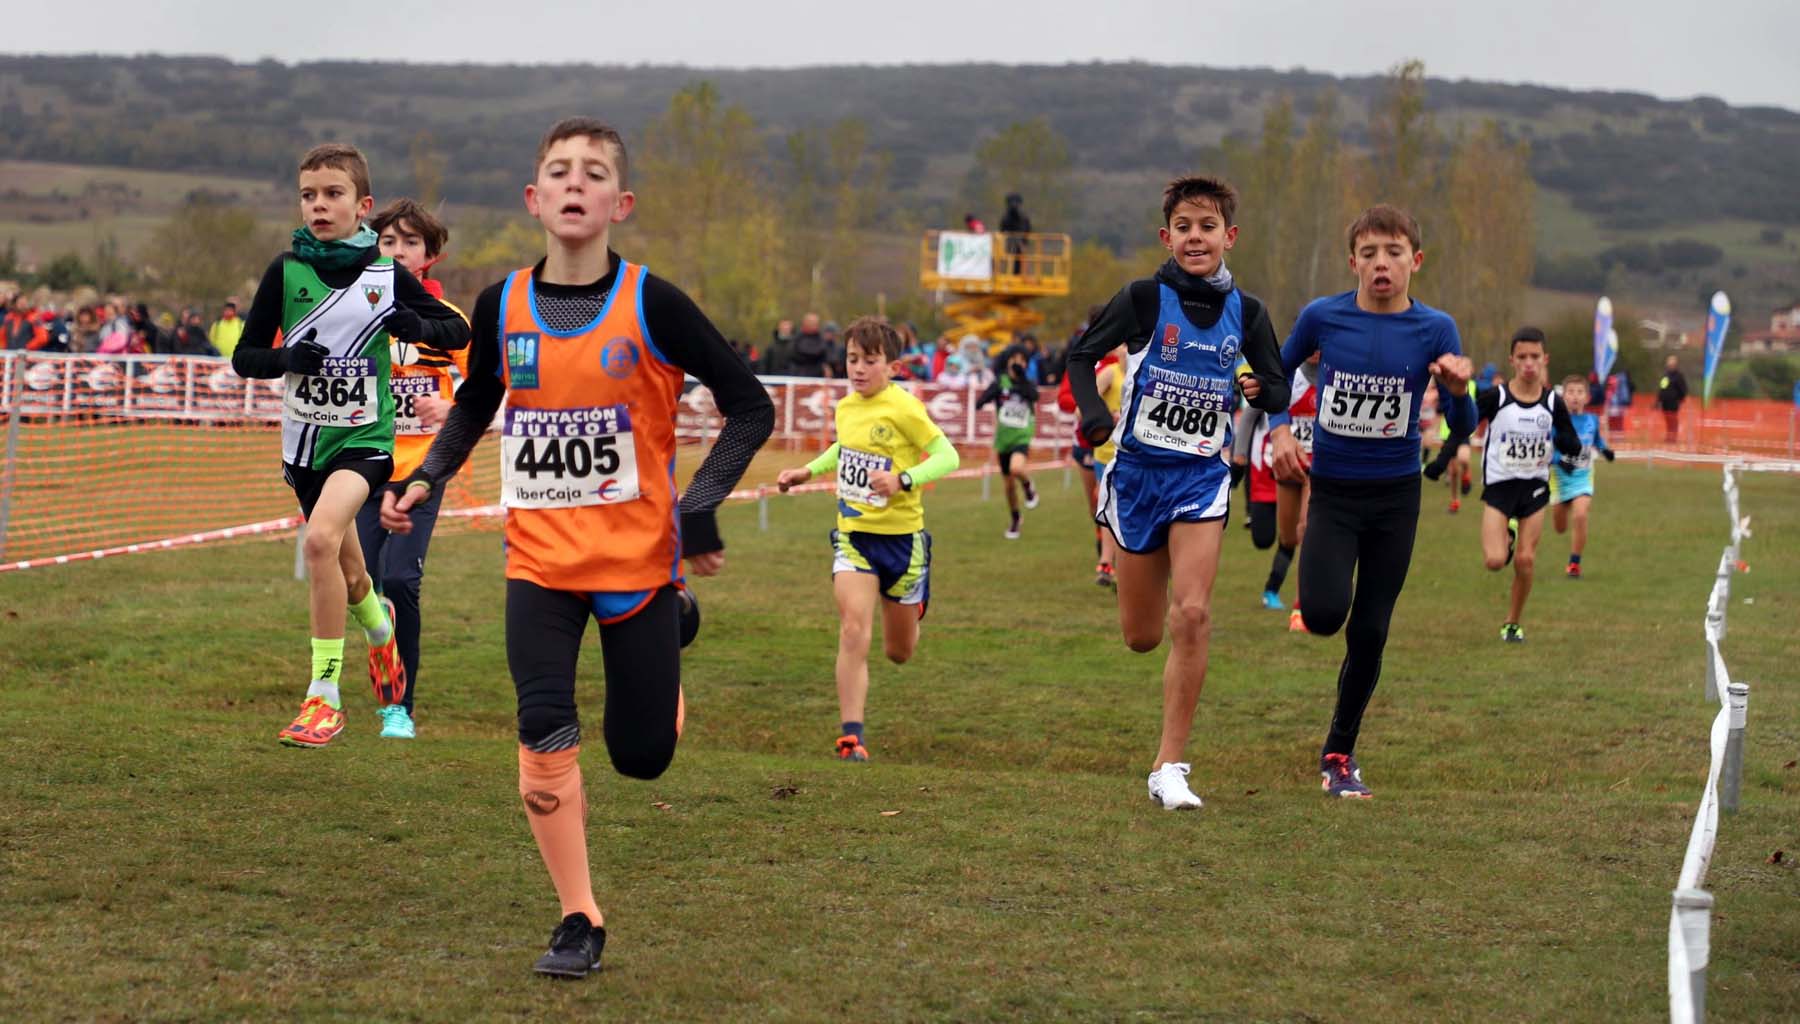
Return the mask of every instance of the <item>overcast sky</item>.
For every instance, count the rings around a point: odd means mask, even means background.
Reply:
[[[1433,76],[1642,92],[1670,99],[1712,94],[1733,103],[1800,108],[1800,0],[1293,0],[1026,0],[1001,4],[982,0],[715,0],[580,2],[562,0],[256,4],[235,0],[80,0],[12,5],[0,35],[0,50],[11,53],[217,53],[240,61],[348,59],[500,63],[676,63],[699,67],[791,66],[809,64],[997,62],[1038,63],[1128,60],[1235,67],[1304,68],[1338,74],[1377,74],[1404,58],[1421,57]]]

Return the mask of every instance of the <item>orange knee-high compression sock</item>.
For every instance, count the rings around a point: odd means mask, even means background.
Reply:
[[[604,922],[593,895],[585,832],[585,801],[578,759],[579,746],[546,754],[519,747],[520,792],[528,814],[530,826],[561,903],[562,916],[582,911],[596,927]]]

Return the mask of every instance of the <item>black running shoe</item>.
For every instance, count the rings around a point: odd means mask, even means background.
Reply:
[[[694,641],[699,631],[701,623],[701,615],[697,600],[690,590],[682,589],[677,592],[681,602],[679,622],[680,638],[680,647],[684,649]]]
[[[537,974],[563,978],[580,978],[601,968],[601,956],[605,941],[605,928],[592,926],[585,914],[578,912],[566,916],[552,934],[548,951],[535,962],[533,969]]]

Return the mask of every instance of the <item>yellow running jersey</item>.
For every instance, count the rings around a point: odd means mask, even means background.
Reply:
[[[836,438],[839,448],[837,471],[838,530],[895,535],[914,533],[925,528],[920,490],[901,491],[884,498],[869,488],[869,473],[878,470],[899,473],[917,466],[927,458],[926,448],[936,439],[944,436],[919,400],[899,385],[892,384],[868,399],[853,391],[838,402],[835,412]]]

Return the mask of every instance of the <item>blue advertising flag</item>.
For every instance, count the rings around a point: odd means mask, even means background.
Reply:
[[[1613,308],[1609,298],[1604,296],[1598,300],[1594,322],[1594,371],[1597,378],[1604,383],[1616,354],[1616,341],[1612,341]]]
[[[1720,290],[1712,296],[1706,327],[1703,393],[1703,407],[1709,405],[1713,382],[1730,319],[1731,309],[1729,298]]]

